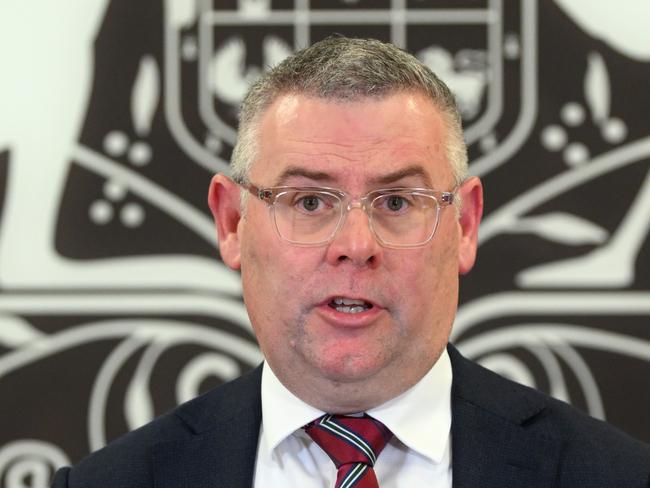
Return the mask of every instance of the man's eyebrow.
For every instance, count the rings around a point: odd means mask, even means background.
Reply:
[[[283,186],[290,177],[302,177],[316,181],[326,181],[331,182],[333,179],[332,175],[328,173],[320,171],[316,171],[305,168],[294,166],[290,166],[285,168],[275,181],[274,186]]]
[[[432,184],[429,176],[422,166],[418,165],[412,165],[407,167],[385,175],[374,177],[370,180],[373,185],[384,185],[396,182],[404,178],[415,176],[421,177],[426,185],[431,188]]]

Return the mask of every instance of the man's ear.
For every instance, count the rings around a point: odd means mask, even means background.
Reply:
[[[478,243],[478,230],[483,210],[483,193],[481,181],[476,177],[469,177],[461,186],[458,191],[462,203],[461,212],[459,218],[459,230],[460,234],[459,245],[459,274],[467,274],[472,268],[475,261]]]
[[[241,218],[240,201],[240,190],[238,185],[225,175],[217,174],[212,179],[209,190],[208,201],[215,223],[221,257],[224,263],[232,269],[239,269],[241,264],[240,236],[238,231]]]

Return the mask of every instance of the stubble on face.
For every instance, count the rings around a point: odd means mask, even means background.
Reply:
[[[275,297],[289,297],[284,314],[272,315],[269,311],[273,307],[263,308],[258,301],[253,308],[256,312],[251,318],[264,355],[278,378],[295,394],[312,405],[329,412],[346,413],[364,410],[378,405],[378,397],[393,397],[403,392],[403,382],[412,372],[418,377],[431,368],[445,347],[453,318],[443,308],[440,315],[427,318],[424,310],[422,320],[430,321],[427,334],[415,343],[407,339],[417,328],[411,323],[413,314],[405,314],[400,307],[399,291],[386,285],[380,290],[365,291],[387,307],[385,312],[391,319],[381,324],[382,329],[371,335],[365,330],[359,331],[359,336],[365,335],[364,349],[355,348],[358,338],[346,332],[345,336],[323,336],[313,324],[314,306],[330,294],[322,283],[329,281],[319,278],[318,270],[308,279],[290,269],[281,281],[263,280],[262,264],[272,260],[272,253],[256,254],[259,250],[250,250],[246,260],[250,270],[242,269],[243,277],[250,273],[258,276],[247,275],[251,282],[265,281],[270,288],[266,292]],[[430,296],[431,303],[455,303],[454,292],[457,286],[440,280],[447,273],[443,272],[432,281],[423,274],[413,274],[416,287],[426,287],[433,291]],[[347,284],[340,287],[352,290],[359,289],[353,278],[347,278]],[[453,249],[445,249],[443,259],[454,259]],[[271,270],[278,273],[287,267],[287,262]],[[245,286],[249,300],[255,289]],[[272,329],[264,329],[265,324],[275,324]],[[396,371],[403,372],[400,378],[395,376]],[[380,385],[371,388],[367,385]]]

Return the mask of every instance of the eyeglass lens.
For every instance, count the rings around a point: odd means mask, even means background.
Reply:
[[[339,195],[324,191],[302,191],[288,190],[277,194],[273,207],[275,223],[280,236],[291,242],[308,245],[324,243],[330,240],[337,231],[348,209]],[[437,225],[438,211],[438,203],[434,196],[410,191],[382,194],[373,198],[368,207],[371,228],[379,240],[388,245],[408,247],[424,243],[430,239]]]

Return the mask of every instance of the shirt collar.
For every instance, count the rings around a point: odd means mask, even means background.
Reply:
[[[262,410],[262,428],[264,432],[263,438],[265,442],[260,447],[270,458],[273,451],[282,441],[307,424],[325,413],[309,405],[290,392],[280,381],[266,362],[264,362],[262,374],[261,388]]]
[[[371,416],[384,423],[403,444],[436,463],[441,463],[448,444],[451,425],[451,396],[452,374],[451,364],[445,348],[439,359],[418,383],[399,396],[367,412]],[[291,393],[279,380],[268,365],[264,363],[262,375],[261,393],[262,401],[262,425],[265,443],[259,447],[270,457],[274,449],[285,439],[308,423],[326,413],[309,405]]]
[[[449,443],[451,424],[451,400],[452,370],[450,360],[445,348],[438,360],[419,382],[399,396],[375,408],[368,410],[367,414],[380,421],[392,431],[395,437],[408,447],[436,463],[442,462]]]

